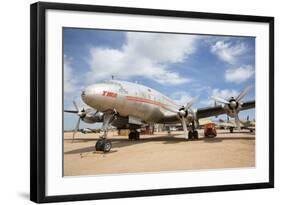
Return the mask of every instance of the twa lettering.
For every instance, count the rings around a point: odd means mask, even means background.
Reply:
[[[103,91],[102,97],[103,96],[113,97],[116,98],[117,97],[117,93],[115,93],[107,91]]]

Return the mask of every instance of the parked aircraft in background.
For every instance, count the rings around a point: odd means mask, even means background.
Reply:
[[[242,102],[242,100],[248,92],[250,88],[248,87],[235,98],[233,97],[228,100],[213,96],[214,99],[222,104],[216,106],[194,109],[190,108],[196,99],[192,99],[184,105],[179,105],[166,96],[151,88],[142,85],[124,81],[111,80],[103,83],[95,84],[88,87],[82,91],[81,96],[82,99],[91,109],[79,109],[74,101],[75,110],[65,110],[65,112],[74,113],[79,116],[73,135],[73,140],[79,127],[80,119],[87,123],[103,122],[102,129],[104,132],[103,136],[96,142],[96,150],[100,151],[109,152],[112,146],[111,143],[107,138],[107,133],[108,129],[111,125],[119,129],[130,129],[129,139],[139,139],[139,129],[143,123],[154,123],[173,124],[181,122],[184,131],[184,135],[186,139],[198,138],[198,132],[196,129],[199,124],[199,119],[222,114],[226,114],[231,117],[234,117],[236,124],[239,120],[238,113],[243,110],[250,109],[255,107],[255,101]],[[190,127],[189,131],[186,127]],[[240,125],[238,127],[240,130]]]
[[[254,120],[250,121],[249,118],[249,117],[248,115],[246,120],[239,120],[240,129],[244,130],[242,129],[249,130],[251,132],[255,131],[255,122]],[[230,121],[228,117],[226,122],[224,122],[224,121],[216,123],[217,126],[222,127],[225,129],[229,129],[231,133],[232,133],[234,129],[238,128],[235,121],[231,120]]]
[[[80,130],[83,134],[92,133],[100,133],[100,129],[93,129],[89,128],[85,128]]]

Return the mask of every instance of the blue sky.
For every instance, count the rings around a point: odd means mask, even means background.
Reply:
[[[197,101],[192,108],[198,108],[213,105],[214,102],[209,97],[214,95],[226,98],[233,96],[235,97],[248,85],[252,86],[251,90],[244,100],[255,99],[255,37],[241,37],[219,36],[176,34],[137,32],[115,31],[106,30],[65,28],[63,32],[64,66],[64,105],[65,109],[73,109],[72,101],[75,100],[80,107],[85,107],[80,98],[81,90],[88,85],[110,79],[112,75],[117,79],[135,82],[151,87],[170,97],[181,104],[184,104],[193,97],[198,97]],[[77,116],[69,114],[64,114],[64,125],[65,129],[73,129],[77,120]],[[240,112],[239,116],[242,119],[249,115],[251,119],[254,118],[254,110]],[[81,128],[88,127],[95,127],[98,125],[93,125],[81,123]],[[219,117],[225,119],[225,115]]]

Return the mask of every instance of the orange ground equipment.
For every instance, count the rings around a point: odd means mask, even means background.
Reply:
[[[215,127],[215,123],[209,123],[205,125],[204,128],[204,136],[206,137],[210,137],[208,138],[212,137],[216,137],[217,135],[216,129]]]

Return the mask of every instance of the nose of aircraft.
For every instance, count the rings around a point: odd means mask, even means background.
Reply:
[[[86,87],[81,93],[81,97],[84,102],[88,105],[90,106],[94,106],[96,104],[100,101],[102,96],[103,88],[101,85],[97,84]]]
[[[89,105],[90,101],[94,100],[95,90],[94,86],[90,86],[86,87],[83,91],[82,89],[81,96],[82,100],[88,105]]]
[[[82,98],[86,96],[86,94],[85,90],[82,90],[81,95]]]

